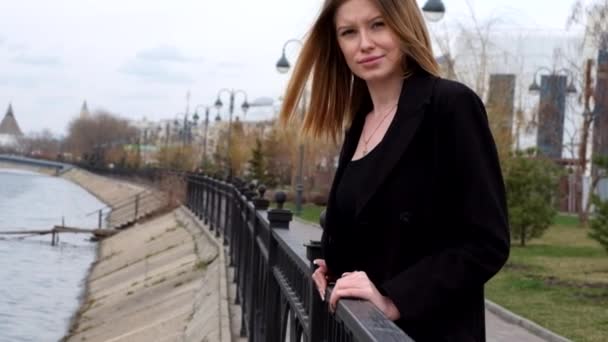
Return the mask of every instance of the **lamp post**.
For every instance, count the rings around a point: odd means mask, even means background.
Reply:
[[[192,139],[191,128],[197,126],[199,117],[197,113],[194,114],[192,120],[188,119],[188,113],[177,113],[174,122],[174,126],[178,134],[181,138],[184,147],[187,143],[191,143]],[[183,122],[181,130],[179,127],[180,121],[176,118],[181,115],[183,115]]]
[[[301,215],[302,211],[303,185],[303,174],[304,152],[304,142],[300,141],[299,147],[298,168],[296,182],[295,211],[296,215]],[[297,43],[302,45],[301,41],[297,39],[289,39],[284,44],[282,50],[282,55],[276,64],[277,72],[284,74],[288,72],[290,68],[290,64],[285,53],[287,46],[292,43]],[[303,122],[307,107],[307,90],[305,86],[302,99],[301,119]]]
[[[231,89],[223,88],[218,92],[217,99],[215,102],[215,106],[218,111],[218,114],[216,118],[216,122],[219,117],[219,110],[222,108],[223,104],[221,100],[221,96],[224,92],[229,94],[229,117],[227,137],[228,140],[227,145],[227,178],[229,182],[232,178],[232,168],[230,148],[231,148],[231,131],[232,117],[234,112],[234,108],[235,96],[240,93],[244,96],[244,99],[241,108],[245,116],[249,107],[247,100],[247,94],[244,90],[236,89]]]
[[[441,0],[428,0],[422,9],[425,16],[429,21],[436,22],[440,20],[444,17],[445,13],[445,6]]]
[[[204,128],[203,149],[202,164],[206,166],[207,160],[207,138],[208,134],[209,116],[211,106],[203,105],[197,105],[195,108],[195,116],[198,116],[198,109],[202,107],[205,111]]]
[[[561,159],[562,153],[566,95],[573,94],[577,92],[573,82],[573,73],[567,69],[552,70],[544,67],[536,69],[533,81],[528,90],[533,93],[540,93],[539,104],[538,122],[537,145],[540,153],[555,160]],[[546,74],[541,76],[541,84],[539,85],[536,80],[539,72],[545,72]]]

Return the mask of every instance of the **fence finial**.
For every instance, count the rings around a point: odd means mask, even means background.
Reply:
[[[290,210],[283,209],[284,204],[287,198],[286,194],[282,190],[275,193],[274,198],[277,204],[277,208],[268,211],[268,218],[270,223],[270,227],[272,228],[289,229],[289,222],[293,219],[293,215]]]
[[[287,199],[286,193],[282,191],[279,191],[275,193],[275,201],[277,204],[277,208],[282,210]]]
[[[266,193],[266,188],[263,184],[258,187],[258,192],[259,196],[253,200],[254,204],[256,210],[267,210],[270,204],[269,200],[265,199],[264,200],[265,191]]]

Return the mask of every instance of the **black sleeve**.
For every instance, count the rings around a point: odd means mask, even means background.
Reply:
[[[394,302],[400,313],[402,319],[420,319],[439,311],[441,303],[451,302],[465,294],[481,288],[483,284],[499,271],[508,258],[510,243],[505,191],[496,149],[489,127],[485,110],[482,102],[474,92],[462,85],[452,82],[449,88],[440,95],[445,103],[436,115],[440,115],[443,134],[439,138],[440,149],[446,152],[440,154],[440,158],[445,158],[450,163],[449,177],[458,183],[457,197],[463,200],[456,203],[459,214],[453,227],[462,231],[462,239],[453,243],[447,248],[426,257],[381,285],[381,290]]]

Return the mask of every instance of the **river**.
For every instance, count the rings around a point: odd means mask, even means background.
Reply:
[[[58,246],[51,246],[51,235],[28,237],[23,239],[0,235],[0,342],[27,341],[43,342],[48,341],[57,341],[66,334],[72,316],[78,307],[87,272],[95,258],[96,244],[89,241],[90,236],[83,234],[67,234],[61,234]],[[87,215],[105,205],[82,188],[64,179],[20,171],[0,170],[0,231],[43,229],[49,229],[64,222],[66,226],[85,228],[97,228],[97,215]]]

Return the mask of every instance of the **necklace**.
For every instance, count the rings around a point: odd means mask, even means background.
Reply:
[[[363,156],[365,156],[368,152],[368,144],[371,139],[387,117],[397,105],[397,103],[396,103],[392,106],[391,106],[383,116],[380,122],[368,137],[367,140],[364,135],[362,133],[363,137],[364,146],[363,151]]]

